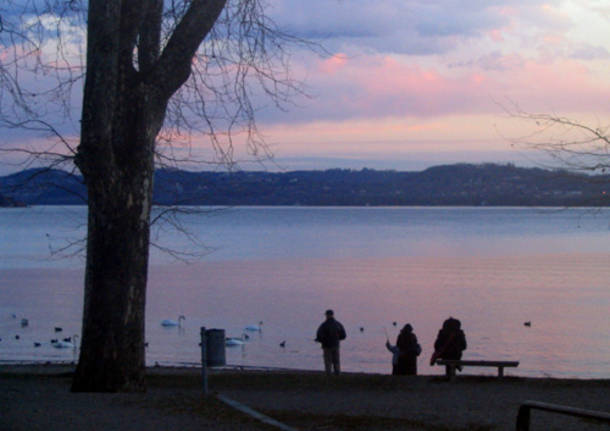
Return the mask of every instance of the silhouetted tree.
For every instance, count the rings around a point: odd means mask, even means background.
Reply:
[[[298,89],[285,73],[284,43],[297,41],[281,33],[265,15],[263,0],[28,0],[5,0],[0,7],[0,90],[0,126],[37,131],[53,138],[47,146],[15,147],[8,150],[21,152],[31,160],[42,160],[53,165],[72,163],[81,171],[88,190],[88,224],[83,323],[80,357],[71,388],[75,391],[131,391],[144,389],[145,354],[144,349],[144,328],[154,164],[181,160],[169,144],[192,131],[205,132],[222,163],[233,164],[233,136],[243,132],[252,154],[267,154],[255,127],[252,83],[258,84],[258,90],[280,104]],[[82,112],[80,116],[80,139],[68,138],[54,114],[61,114],[70,121],[83,77]],[[81,56],[86,36],[86,60]],[[160,143],[171,152],[159,152]]]

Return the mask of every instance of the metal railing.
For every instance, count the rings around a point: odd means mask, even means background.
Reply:
[[[596,411],[566,406],[535,401],[524,401],[521,405],[518,411],[516,426],[517,431],[530,431],[530,420],[531,410],[534,409],[582,418],[610,424],[610,413],[606,412]]]

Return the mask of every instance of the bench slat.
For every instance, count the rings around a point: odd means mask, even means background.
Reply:
[[[496,361],[474,360],[437,360],[436,363],[442,365],[467,366],[481,366],[504,367],[516,367],[519,365],[519,361]]]
[[[504,367],[517,367],[520,363],[517,361],[496,361],[474,360],[441,360],[436,360],[436,364],[441,365],[445,365],[447,368],[447,375],[451,381],[455,376],[455,368],[463,366],[478,366],[483,367],[488,366],[493,367],[497,367],[498,371],[498,377],[501,378],[504,376]]]

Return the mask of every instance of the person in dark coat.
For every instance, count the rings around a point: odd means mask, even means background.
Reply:
[[[340,374],[340,364],[339,343],[346,338],[346,333],[342,324],[334,318],[334,311],[329,309],[325,313],[326,319],[318,328],[315,341],[320,342],[323,350],[323,355],[326,374],[330,375],[332,370],[336,376]]]
[[[450,316],[449,318],[445,320],[442,327],[439,331],[434,345],[435,351],[431,359],[431,365],[434,365],[437,359],[458,360],[462,358],[462,353],[467,347],[466,338],[464,332],[461,328],[461,321]],[[446,372],[449,373],[448,366]]]
[[[393,370],[394,375],[417,375],[417,357],[421,352],[421,348],[410,324],[406,324],[402,329],[397,339],[396,346],[399,350],[397,363]]]

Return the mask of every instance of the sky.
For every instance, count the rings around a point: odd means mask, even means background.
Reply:
[[[267,117],[261,127],[278,158],[294,166],[326,167],[334,164],[357,168],[361,166],[410,170],[441,163],[474,162],[510,162],[520,165],[535,163],[539,155],[526,151],[520,143],[531,131],[532,124],[509,116],[505,111],[517,109],[533,113],[550,113],[569,117],[597,126],[610,126],[610,2],[591,0],[540,1],[536,0],[308,0],[272,1],[271,14],[278,24],[297,35],[322,43],[333,55],[325,58],[305,53],[293,56],[294,69],[303,74],[311,98],[299,101],[288,113],[277,112]]]
[[[521,110],[532,113],[549,113],[576,119],[596,127],[610,125],[610,0],[267,0],[267,12],[280,28],[291,34],[321,44],[329,54],[323,55],[297,46],[291,53],[291,70],[294,78],[303,82],[306,95],[295,97],[285,110],[263,102],[258,114],[258,126],[277,163],[250,164],[243,145],[236,148],[236,156],[244,169],[290,169],[362,168],[418,170],[437,164],[490,162],[529,165],[540,163],[541,154],[522,145],[536,125],[510,116],[507,111]],[[206,137],[193,135],[191,142],[194,150],[207,154],[211,148]],[[21,137],[17,132],[4,130],[0,145],[8,145]]]

